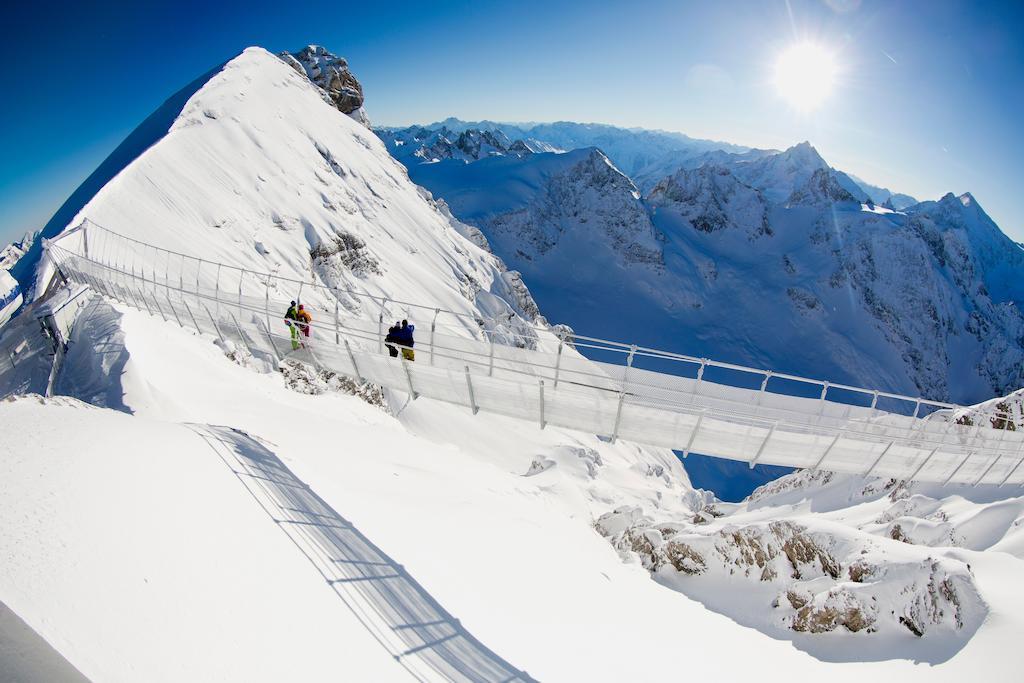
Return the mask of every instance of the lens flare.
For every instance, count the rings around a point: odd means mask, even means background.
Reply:
[[[791,46],[780,55],[775,67],[775,84],[780,96],[798,111],[808,112],[817,108],[827,99],[833,88],[836,79],[837,69],[833,55],[826,49],[814,43],[802,42]]]

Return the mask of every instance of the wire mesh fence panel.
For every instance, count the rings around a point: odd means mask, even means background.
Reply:
[[[168,321],[232,342],[269,359],[291,358],[398,391],[535,422],[577,429],[606,436],[760,463],[972,483],[1024,483],[1024,437],[1000,409],[979,410],[786,375],[576,335],[564,340],[545,330],[513,330],[503,322],[280,277],[171,252],[89,228],[47,248],[65,277],[91,286],[99,293]],[[389,327],[406,316],[416,323],[415,362],[390,357],[385,340]],[[292,301],[300,301],[312,316],[308,335],[284,321]]]

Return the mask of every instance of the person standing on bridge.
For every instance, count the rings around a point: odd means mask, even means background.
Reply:
[[[401,327],[398,332],[398,340],[402,347],[401,352],[404,360],[415,361],[415,354],[413,349],[414,343],[414,334],[415,326],[408,323],[408,320],[402,320]]]
[[[296,350],[300,348],[299,329],[297,324],[298,320],[298,309],[296,301],[291,301],[288,309],[284,317],[285,322],[289,329],[292,348],[292,350]]]
[[[400,323],[396,322],[393,326],[389,327],[387,335],[384,340],[390,356],[393,358],[398,356],[398,349],[393,345],[398,343],[398,335],[400,328]]]
[[[298,304],[297,321],[296,323],[304,336],[308,338],[311,332],[312,315],[304,308],[304,305]],[[305,346],[305,342],[300,342],[303,347]]]

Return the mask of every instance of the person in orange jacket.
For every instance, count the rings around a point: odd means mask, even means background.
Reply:
[[[299,303],[296,320],[296,324],[302,332],[304,336],[309,337],[310,335],[310,325],[312,321],[312,315],[303,307],[305,306]]]

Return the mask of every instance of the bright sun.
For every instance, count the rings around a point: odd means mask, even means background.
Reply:
[[[817,44],[805,42],[792,45],[781,54],[776,64],[775,73],[775,84],[781,97],[788,101],[795,109],[806,112],[816,109],[829,96],[835,81],[837,69],[832,54]]]

